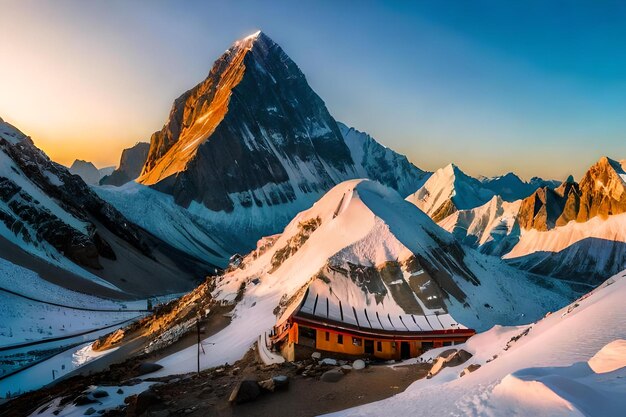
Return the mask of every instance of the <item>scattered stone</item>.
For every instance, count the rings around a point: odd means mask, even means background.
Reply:
[[[460,377],[462,377],[467,374],[471,373],[480,368],[482,366],[479,364],[472,364],[467,367],[461,372]]]
[[[429,372],[427,376],[427,380],[431,378],[438,374],[443,368],[450,367],[454,367],[460,365],[464,363],[472,357],[472,354],[464,350],[449,349],[445,351],[438,355]]]
[[[258,382],[254,380],[243,380],[239,382],[231,393],[229,400],[230,403],[235,403],[239,404],[247,402],[253,401],[260,395],[261,391]]]
[[[138,378],[134,378],[122,382],[121,385],[124,386],[133,386],[139,384],[143,382],[142,379]]]
[[[289,384],[289,380],[288,376],[284,375],[277,375],[279,376],[275,376],[272,378],[274,382],[276,389],[278,390],[286,388]]]
[[[452,367],[460,365],[464,363],[470,359],[473,355],[465,350],[461,349],[454,354],[446,360],[446,367]]]
[[[311,354],[311,358],[317,360],[319,360],[321,357],[321,353],[319,352],[314,352]]]
[[[260,388],[266,391],[270,392],[274,392],[276,388],[276,386],[275,382],[271,377],[270,379],[259,381],[258,386],[259,384]]]
[[[120,395],[124,393],[124,391],[120,388],[118,388],[117,392],[116,390],[117,394],[121,394]]]
[[[91,415],[95,413],[97,411],[92,407],[88,408],[84,413],[84,415]]]
[[[149,416],[152,417],[169,417],[170,413],[170,411],[168,410],[160,410],[158,411],[153,411],[149,413]]]
[[[340,370],[336,369],[332,369],[323,373],[321,377],[321,381],[334,383],[339,381],[339,380],[343,378],[344,374]]]
[[[344,365],[340,368],[344,374],[346,374],[350,372],[353,369],[352,366],[348,365]]]
[[[101,390],[94,390],[94,391],[90,393],[91,397],[96,398],[101,398],[108,397],[109,395],[107,391]]]
[[[140,393],[137,397],[135,405],[135,411],[136,415],[140,415],[144,413],[150,407],[161,402],[160,398],[158,396],[154,391],[150,390],[145,391]]]
[[[352,368],[355,370],[360,370],[365,368],[365,366],[366,366],[364,361],[360,359],[353,361]]]
[[[337,361],[334,359],[330,358],[326,358],[322,360],[321,359],[320,364],[325,365],[335,366],[337,365]]]
[[[78,406],[86,405],[91,404],[97,403],[98,401],[84,394],[80,394],[74,401],[74,404]]]
[[[138,375],[143,375],[158,371],[159,370],[163,368],[163,366],[155,363],[143,362],[138,368]]]

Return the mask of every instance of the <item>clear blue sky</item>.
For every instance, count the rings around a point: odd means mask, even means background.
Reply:
[[[417,166],[432,170],[453,161],[470,174],[494,175],[514,170],[526,178],[537,175],[562,179],[571,172],[578,177],[590,164],[605,154],[617,159],[626,158],[626,2],[597,1],[579,2],[440,1],[384,2],[356,1],[54,1],[0,1],[0,55],[4,58],[0,70],[0,115],[30,133],[52,157],[69,164],[75,156],[93,160],[100,165],[116,163],[121,148],[146,139],[164,123],[173,99],[205,77],[213,61],[236,39],[260,29],[277,41],[299,66],[337,119],[367,132],[386,145],[408,155]]]

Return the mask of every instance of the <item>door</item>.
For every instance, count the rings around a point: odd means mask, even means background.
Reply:
[[[409,359],[410,357],[410,347],[409,342],[401,342],[401,359]]]
[[[364,350],[365,354],[369,354],[373,355],[374,353],[374,341],[372,340],[365,339],[364,342]]]

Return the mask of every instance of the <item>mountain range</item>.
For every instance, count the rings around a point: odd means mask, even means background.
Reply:
[[[477,181],[448,168],[449,176],[442,176],[445,169],[435,173],[425,185],[407,200],[423,208],[445,229],[453,233],[460,241],[485,253],[504,257],[511,264],[537,273],[594,284],[601,282],[609,274],[615,274],[626,267],[625,238],[621,226],[626,208],[625,199],[626,176],[622,163],[603,156],[598,162],[589,168],[578,184],[571,176],[558,186],[542,185],[527,197],[511,202],[506,201],[499,195],[482,204],[477,195],[487,194]],[[433,209],[424,205],[433,200],[431,195],[440,197]],[[447,210],[458,205],[465,208]],[[463,178],[462,182],[449,179]],[[457,203],[461,198],[466,198],[461,204]]]
[[[325,301],[327,318],[344,314],[344,307],[371,317],[402,320],[403,313],[434,324],[433,330],[462,326],[497,334],[500,325],[516,326],[539,320],[626,267],[626,163],[603,157],[577,183],[571,176],[563,182],[533,178],[526,182],[513,173],[493,178],[468,176],[455,163],[429,173],[366,134],[335,119],[307,81],[303,73],[279,45],[261,31],[236,42],[215,61],[206,78],[174,100],[167,121],[149,139],[123,151],[118,166],[104,174],[89,162],[77,160],[69,169],[52,161],[19,129],[0,120],[0,270],[29,277],[31,302],[66,289],[73,300],[106,304],[102,297],[143,303],[147,297],[185,292],[186,296],[158,308],[157,314],[144,318],[101,339],[99,345],[122,346],[130,340],[142,349],[179,331],[181,335],[203,314],[229,307],[228,322],[207,342],[216,344],[201,364],[204,369],[241,359],[255,341],[310,294]],[[196,371],[198,346],[187,345],[159,357],[164,369],[158,376]],[[25,305],[16,289],[6,288],[14,305]],[[41,311],[27,304],[29,319]],[[16,285],[4,277],[0,285]],[[0,337],[12,334],[0,327]]]

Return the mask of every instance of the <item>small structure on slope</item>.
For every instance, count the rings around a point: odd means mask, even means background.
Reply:
[[[331,297],[317,293],[313,287],[309,287],[300,302],[282,314],[273,330],[271,341],[274,349],[281,352],[285,359],[292,361],[309,357],[314,350],[328,352],[341,356],[367,356],[384,360],[413,358],[432,348],[458,344],[466,341],[475,331],[455,322],[449,314],[393,314],[375,306],[352,306],[335,296]]]

